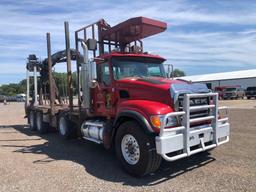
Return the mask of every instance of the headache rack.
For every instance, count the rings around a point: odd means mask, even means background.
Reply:
[[[167,29],[167,24],[163,22],[143,17],[136,17],[127,20],[119,24],[112,27],[103,19],[99,20],[99,21],[92,24],[86,26],[75,31],[76,47],[78,51],[78,45],[79,41],[87,41],[90,39],[94,39],[97,43],[96,48],[93,52],[93,58],[113,51],[128,52],[126,53],[133,52],[143,52],[143,44],[142,39],[162,32]]]
[[[156,137],[156,143],[157,153],[161,155],[165,159],[168,161],[172,161],[192,155],[218,146],[229,141],[229,125],[227,116],[224,118],[220,117],[219,112],[221,110],[228,109],[225,107],[218,107],[218,93],[201,93],[199,94],[185,94],[183,102],[183,111],[175,112],[167,114],[164,118],[160,130],[159,136]],[[168,117],[181,117],[182,120],[180,126],[172,128],[167,128],[167,121]],[[206,105],[190,106],[190,100],[194,98],[209,98],[212,102]],[[208,115],[201,117],[191,117],[191,112],[199,111],[202,110],[209,110]],[[191,126],[196,123],[200,123],[200,126]]]

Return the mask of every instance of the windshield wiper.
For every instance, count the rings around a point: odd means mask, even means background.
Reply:
[[[142,78],[146,78],[148,76],[138,75],[133,75],[125,77],[127,78],[131,77]]]
[[[151,77],[165,77],[162,75],[151,75]]]

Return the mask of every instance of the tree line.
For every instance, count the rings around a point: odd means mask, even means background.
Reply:
[[[26,93],[26,79],[24,79],[19,82],[20,83],[15,83],[5,84],[0,86],[0,95],[10,96],[14,96],[18,94],[25,93]],[[68,74],[64,73],[53,72],[53,76],[55,80],[57,87],[59,91],[60,96],[66,96],[67,94],[67,75]],[[76,89],[76,73],[73,73],[72,76],[72,80],[73,88]],[[30,77],[30,90],[33,90],[34,84],[34,82],[33,77]],[[38,86],[40,82],[40,81],[39,77],[38,80]],[[38,87],[39,89],[39,86]]]
[[[22,79],[19,83],[13,83],[2,85],[0,87],[0,95],[10,96],[14,96],[18,94],[25,93],[26,93],[26,79]],[[53,75],[57,86],[59,91],[60,96],[66,96],[67,94],[67,75],[66,73],[62,73],[54,72]],[[185,76],[185,72],[181,70],[177,69],[176,68],[173,72],[173,77],[178,77]],[[77,92],[76,79],[76,72],[72,73],[72,83],[74,91],[75,94]],[[34,82],[32,78],[34,77],[31,77],[30,82],[31,90],[33,90]],[[39,84],[39,79],[38,81],[38,86]]]
[[[26,91],[26,79],[25,79],[23,80],[22,80],[18,83],[13,83],[2,85],[0,87],[0,95],[10,96],[14,96],[20,93],[25,93]]]

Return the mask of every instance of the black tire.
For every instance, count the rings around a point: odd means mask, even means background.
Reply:
[[[29,119],[28,117],[29,122],[29,126],[30,130],[35,131],[37,130],[36,123],[36,112],[34,111],[30,111],[29,114]]]
[[[72,121],[71,122],[68,118],[66,113],[62,113],[59,115],[58,122],[58,131],[61,137],[66,140],[73,138],[77,137],[76,136],[76,130],[75,125]]]
[[[156,149],[155,145],[154,138],[145,134],[140,127],[137,122],[133,121],[127,121],[120,125],[120,126],[117,131],[115,139],[115,148],[117,157],[121,163],[122,167],[131,175],[140,177],[145,175],[156,171],[159,167],[162,159],[161,156],[156,153]],[[122,150],[122,141],[130,135],[134,138],[136,139],[138,145],[137,145],[139,149],[139,156],[137,162],[134,164],[129,163],[125,158],[123,153]],[[125,148],[127,151],[129,146]],[[134,152],[130,153],[130,154],[134,155]]]
[[[251,99],[251,97],[249,96],[247,96],[247,99]]]
[[[40,134],[44,134],[48,132],[49,127],[48,123],[44,122],[43,119],[43,113],[41,112],[37,112],[36,115],[36,122],[37,130]]]

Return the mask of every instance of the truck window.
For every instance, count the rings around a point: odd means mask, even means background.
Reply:
[[[159,76],[159,74],[161,74],[160,68],[158,66],[152,65],[148,67],[148,74],[151,76]]]
[[[122,58],[115,58],[111,61],[113,61],[113,71],[114,79],[119,80],[117,79],[121,79],[129,77],[138,77],[142,78],[149,77],[165,77],[164,66],[163,68],[162,61],[161,61],[154,59],[146,58],[148,59],[143,58],[126,57]]]
[[[97,70],[98,72],[99,82],[101,82],[105,85],[110,85],[111,83],[110,72],[108,63],[103,63],[98,65],[98,70]]]
[[[236,88],[226,88],[225,91],[236,91],[238,89]]]
[[[247,91],[256,91],[256,87],[249,87],[248,86]]]

